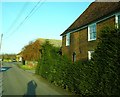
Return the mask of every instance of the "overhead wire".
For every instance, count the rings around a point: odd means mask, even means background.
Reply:
[[[9,33],[11,31],[15,24],[16,24],[23,14],[21,13],[25,13],[24,12],[28,5],[28,2],[26,2],[23,6],[22,8],[15,19],[11,24],[10,26],[5,33]]]
[[[3,38],[3,40],[8,38],[11,34],[11,32],[14,32],[12,30],[15,26],[16,24],[20,19],[27,7],[29,5],[27,1],[23,6],[22,8],[14,20],[11,24],[9,28],[8,28],[6,32],[4,32],[4,36],[7,36]]]
[[[29,19],[41,6],[48,0],[44,0],[38,7],[39,8],[36,8],[34,12],[27,18]],[[43,0],[41,0],[41,1],[42,1]]]
[[[44,2],[43,3],[41,3],[42,0],[39,0],[35,6],[32,9],[30,12],[16,28],[17,28],[12,31],[11,35],[5,38],[5,39],[8,38],[12,35],[27,21],[28,18],[30,18],[38,10],[38,8],[40,8],[43,5]],[[37,8],[37,7],[40,3],[42,4]],[[45,1],[45,0],[44,0]]]

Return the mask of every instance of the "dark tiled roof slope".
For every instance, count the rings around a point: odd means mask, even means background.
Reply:
[[[64,31],[61,35],[63,35],[69,32],[70,31],[72,31],[84,26],[90,23],[101,19],[102,18],[107,16],[115,12],[120,11],[120,2],[92,2],[89,6],[78,18],[68,29]]]

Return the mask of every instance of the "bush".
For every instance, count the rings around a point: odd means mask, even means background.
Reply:
[[[62,56],[58,53],[60,49],[53,46],[47,41],[42,46],[42,51],[41,49],[42,56],[38,63],[36,70],[36,73],[47,79],[56,85],[75,93],[80,95],[83,96],[94,95],[92,96],[101,95],[107,96],[116,95],[120,95],[119,90],[120,92],[120,74],[119,69],[120,71],[120,65],[119,61],[120,57],[120,30],[107,27],[102,30],[99,42],[92,59],[93,60],[84,62],[78,61],[74,63],[72,63],[70,59],[69,60],[66,56]]]
[[[120,56],[120,30],[118,29],[107,27],[105,28],[101,31],[102,33],[101,32],[101,37],[98,44],[97,49],[96,49],[92,59],[93,63],[97,68],[96,67],[97,71],[97,75],[98,74],[96,78],[97,78],[96,90],[98,95],[120,95],[120,83],[119,85],[120,81],[120,71],[119,73],[120,67],[120,60],[119,62]]]
[[[68,89],[72,91],[74,91],[74,86],[76,86],[77,87],[74,82],[74,72],[71,72],[74,66],[73,65],[71,61],[72,60],[69,60],[66,56],[62,56],[58,53],[60,48],[55,47],[51,45],[47,40],[46,43],[42,45],[42,55],[40,61],[39,61],[36,69],[36,73],[41,75],[43,77],[47,79],[51,82],[52,82],[56,85],[65,88],[63,89]]]
[[[53,83],[57,86],[59,86],[70,91],[74,93],[83,95],[92,94],[92,91],[94,91],[94,81],[95,81],[92,75],[96,74],[91,65],[89,62],[83,62],[77,61],[79,62],[72,63],[72,61],[65,56],[63,56],[59,55],[59,48],[52,46],[47,40],[46,43],[42,45],[42,56],[39,62],[38,63],[36,70],[36,73],[47,79],[49,81]]]

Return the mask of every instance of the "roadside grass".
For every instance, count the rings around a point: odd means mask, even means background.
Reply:
[[[35,70],[36,67],[34,66],[26,65],[18,64],[17,66],[22,69],[25,70]]]

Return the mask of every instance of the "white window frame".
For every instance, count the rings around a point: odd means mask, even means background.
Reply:
[[[70,33],[67,33],[66,36],[66,46],[69,46],[70,44]]]
[[[88,51],[88,60],[91,60],[92,56],[92,53],[94,53],[94,51]]]
[[[96,40],[96,37],[91,39],[91,32],[92,34],[94,33],[89,31],[91,31],[91,27],[95,26],[95,32],[97,32],[96,25],[96,23],[94,23],[88,26],[88,41],[91,41]]]
[[[117,28],[119,28],[118,20],[119,22],[118,16],[120,16],[120,12],[119,14],[116,14],[115,17],[115,23]]]

